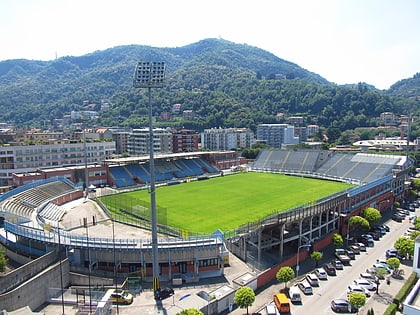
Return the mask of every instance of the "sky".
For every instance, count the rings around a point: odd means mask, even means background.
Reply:
[[[337,84],[365,82],[381,89],[387,89],[399,80],[410,78],[420,70],[420,1],[414,0],[209,0],[0,0],[0,61],[12,59],[51,60],[65,56],[78,56],[117,46],[134,44],[158,47],[178,47],[194,43],[207,38],[221,38],[239,44],[245,44],[263,49],[285,60],[292,62]]]

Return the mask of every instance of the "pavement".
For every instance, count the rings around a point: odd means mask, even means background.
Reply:
[[[360,309],[358,314],[362,315],[366,315],[369,309],[373,308],[375,314],[379,315],[384,313],[393,300],[393,299],[400,290],[403,285],[412,272],[412,261],[407,261],[400,265],[400,269],[404,270],[404,274],[401,279],[391,278],[391,282],[388,286],[383,279],[381,283],[378,294],[374,293],[371,298],[368,299],[366,305]],[[265,311],[264,309],[265,305],[271,303],[272,301],[273,294],[279,292],[284,288],[284,283],[280,284],[278,281],[274,281],[264,288],[256,292],[256,297],[255,301],[251,307],[249,307],[249,314],[260,312],[260,313],[265,315]],[[300,264],[302,275],[312,271],[314,263],[311,259],[307,259]],[[247,314],[246,309],[241,309],[237,308],[230,313],[225,314],[239,315],[243,315]],[[289,287],[298,281],[295,279],[288,284]],[[293,304],[292,306],[292,315],[293,313]],[[396,314],[401,314],[401,312],[397,312]]]

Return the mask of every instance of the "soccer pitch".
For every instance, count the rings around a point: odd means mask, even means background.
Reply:
[[[179,184],[168,186],[156,187],[156,202],[158,210],[158,221],[165,215],[165,222],[158,222],[172,227],[203,233],[211,233],[217,230],[228,231],[248,222],[253,222],[263,218],[268,215],[286,210],[352,187],[352,185],[344,183],[283,175],[279,174],[248,172]],[[101,197],[102,202],[112,211],[119,211],[116,209],[132,209],[132,211],[139,211],[139,215],[150,217],[149,211],[145,211],[144,205],[148,205],[150,201],[150,196],[147,190],[140,190],[109,196]],[[161,208],[166,209],[165,214],[159,213]]]

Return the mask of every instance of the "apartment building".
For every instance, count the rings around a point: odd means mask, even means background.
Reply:
[[[144,128],[142,129],[133,129],[128,138],[128,153],[132,156],[138,156],[145,155],[149,154],[150,140],[150,135],[149,128]],[[154,152],[159,153],[173,153],[172,133],[166,129],[158,128],[153,128],[153,148]]]
[[[258,141],[261,141],[274,148],[281,148],[283,144],[299,144],[299,137],[295,136],[295,127],[291,125],[287,124],[261,124],[257,126],[257,137]]]
[[[198,150],[199,139],[199,135],[196,131],[192,130],[184,129],[177,129],[172,131],[173,147],[173,153],[190,152],[197,152]]]
[[[204,149],[219,151],[227,151],[251,147],[255,142],[255,137],[254,133],[250,130],[246,128],[214,128],[210,129],[205,129],[203,133],[201,133],[201,148]]]
[[[51,144],[21,145],[6,145],[0,146],[0,186],[12,186],[12,173],[19,173],[32,172],[39,169],[70,165],[99,164],[105,159],[111,158],[115,151],[115,141],[103,142],[76,142],[68,140],[57,140]]]

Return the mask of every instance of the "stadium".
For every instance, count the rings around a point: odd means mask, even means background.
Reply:
[[[168,209],[162,209],[158,225],[159,243],[159,268],[161,280],[174,283],[198,283],[202,279],[222,276],[232,254],[249,264],[257,271],[257,287],[261,287],[273,279],[280,265],[292,265],[306,254],[299,248],[311,246],[315,250],[321,249],[331,243],[331,233],[347,234],[348,219],[370,206],[384,212],[396,202],[404,199],[409,181],[409,172],[414,162],[407,156],[358,153],[354,154],[312,150],[267,150],[262,152],[251,165],[229,168],[238,164],[233,154],[209,153],[192,153],[177,155],[156,156],[155,178],[159,187],[181,186],[196,181],[216,182],[217,178],[225,176],[240,176],[241,172],[268,173],[315,180],[314,189],[323,181],[346,183],[339,191],[311,199],[287,209],[279,209],[255,220],[239,223],[232,229],[201,233],[189,230],[187,226],[175,227],[170,225]],[[148,209],[148,204],[133,203],[129,208],[124,202],[122,193],[149,188],[148,158],[130,158],[87,167],[70,167],[13,175],[18,187],[0,196],[0,216],[1,220],[0,241],[7,254],[28,267],[1,278],[0,304],[16,309],[27,305],[34,309],[51,299],[51,293],[44,288],[53,280],[60,279],[62,288],[70,285],[91,286],[99,284],[111,285],[119,279],[124,279],[126,285],[134,289],[140,284],[152,280],[152,250],[150,232],[150,218],[137,213],[137,209]],[[113,196],[113,201],[106,206],[101,198]],[[46,292],[35,297],[27,293],[32,291]],[[35,279],[31,276],[35,273],[41,274]]]

